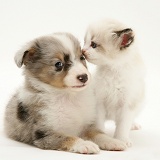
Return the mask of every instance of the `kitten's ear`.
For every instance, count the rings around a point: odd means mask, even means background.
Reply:
[[[38,57],[37,52],[38,54],[37,48],[35,47],[33,47],[33,43],[31,44],[29,44],[27,45],[17,52],[14,58],[15,62],[19,68],[24,64],[25,65],[27,65],[29,62],[34,63],[35,61]]]
[[[119,46],[121,50],[122,49],[130,46],[134,40],[134,34],[132,30],[133,29],[127,28],[126,29],[118,31],[113,32],[115,33],[117,38],[119,42]]]

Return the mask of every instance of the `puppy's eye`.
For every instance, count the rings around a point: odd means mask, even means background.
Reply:
[[[98,47],[97,46],[97,44],[96,43],[92,41],[91,43],[91,47],[94,48]]]
[[[84,55],[81,55],[80,59],[81,61],[85,60],[85,59]]]
[[[57,71],[61,71],[63,68],[63,63],[61,62],[56,62],[55,65]]]

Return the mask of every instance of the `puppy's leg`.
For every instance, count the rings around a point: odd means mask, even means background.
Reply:
[[[86,139],[90,140],[97,144],[100,148],[100,149],[112,151],[121,151],[126,149],[127,147],[125,143],[116,139],[115,139],[111,137],[110,137],[103,132],[99,130],[94,127],[91,127],[85,131],[82,136],[85,140]]]
[[[129,134],[133,120],[134,116],[134,111],[127,107],[124,108],[123,107],[119,113],[116,114],[118,114],[116,118],[116,130],[114,136],[114,138],[124,141],[129,148],[132,144],[129,138]]]
[[[53,131],[49,129],[45,129],[42,127],[38,127],[33,133],[33,144],[39,148],[53,150],[59,150],[72,152],[86,154],[94,154],[99,152],[100,151],[98,146],[92,142],[90,141],[86,141],[78,137],[67,136]]]

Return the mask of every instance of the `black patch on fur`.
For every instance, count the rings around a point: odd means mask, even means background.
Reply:
[[[67,54],[64,55],[64,60],[65,62],[69,62],[70,60],[70,56]]]
[[[38,130],[35,132],[35,138],[36,140],[41,139],[45,137],[46,137],[46,135],[44,131]]]
[[[23,122],[26,122],[27,121],[29,117],[28,108],[22,104],[22,103],[21,101],[18,105],[17,112],[17,118]]]
[[[71,67],[72,63],[70,60],[70,56],[68,54],[64,54],[64,62],[65,60],[64,71],[70,70],[68,69]]]
[[[119,36],[124,33],[128,32],[132,32],[132,29],[130,28],[125,29],[120,31],[115,31],[115,33]]]

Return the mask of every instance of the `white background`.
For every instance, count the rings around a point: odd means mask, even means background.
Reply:
[[[0,160],[23,159],[37,160],[46,159],[71,159],[84,159],[101,160],[105,159],[114,160],[160,160],[160,1],[158,0],[0,0]],[[21,74],[21,70],[15,64],[13,59],[16,51],[25,43],[30,40],[39,36],[59,31],[65,31],[70,32],[77,36],[83,46],[83,38],[87,25],[91,22],[105,17],[114,18],[127,24],[136,31],[136,36],[139,42],[139,49],[145,62],[147,70],[146,81],[146,99],[145,108],[137,120],[142,126],[142,130],[131,132],[131,137],[133,141],[133,146],[125,151],[123,152],[113,152],[101,151],[101,153],[97,155],[83,155],[64,152],[52,151],[45,151],[20,143],[12,141],[5,137],[3,130],[3,120],[4,110],[7,102],[16,89],[22,82],[23,78]]]

